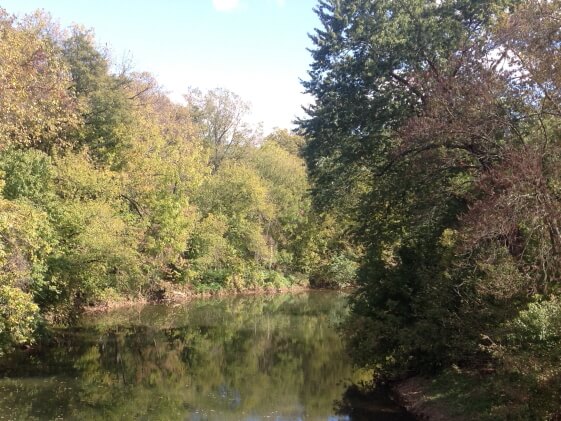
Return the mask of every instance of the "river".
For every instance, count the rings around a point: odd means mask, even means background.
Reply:
[[[107,420],[286,421],[408,420],[407,416],[384,396],[364,398],[354,385],[367,379],[370,375],[353,369],[335,327],[346,313],[346,296],[336,292],[306,292],[306,293],[202,299],[183,305],[150,305],[128,308],[83,318],[77,328],[56,331],[53,345],[36,350],[18,353],[0,366],[0,420]]]

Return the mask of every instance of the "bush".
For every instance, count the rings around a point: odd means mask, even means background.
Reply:
[[[17,288],[4,285],[0,287],[0,353],[9,349],[14,345],[21,344],[32,341],[34,332],[38,322],[39,308],[33,301],[32,296]]]
[[[521,347],[537,346],[546,347],[556,347],[559,343],[561,339],[561,302],[556,297],[552,297],[548,300],[540,300],[538,296],[538,301],[528,304],[528,308],[521,311],[515,319],[507,325],[510,329],[510,333],[507,336],[508,341],[513,345]]]
[[[280,289],[288,287],[291,285],[290,281],[282,274],[278,272],[274,271],[270,271],[266,279],[266,283],[273,286],[278,289]]]
[[[357,262],[351,259],[343,253],[334,256],[316,270],[310,277],[311,284],[315,287],[340,288],[348,286],[354,283],[356,279],[358,267],[359,266]]]

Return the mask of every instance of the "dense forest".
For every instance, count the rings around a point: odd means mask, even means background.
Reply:
[[[558,296],[561,277],[561,108],[561,2],[554,0],[322,0],[316,10],[323,26],[314,33],[313,64],[304,86],[317,100],[300,124],[306,139],[305,156],[312,179],[314,204],[318,209],[348,216],[351,238],[365,250],[352,303],[353,315],[343,328],[358,363],[374,368],[380,377],[392,379],[419,374],[438,376],[440,398],[449,398],[468,419],[547,419],[559,417],[560,384],[561,306]]]
[[[43,12],[19,18],[0,12],[0,351],[34,341],[47,323],[70,324],[85,306],[123,299],[159,299],[171,296],[227,290],[281,289],[295,285],[345,284],[353,280],[359,248],[348,245],[343,236],[344,228],[328,213],[312,213],[305,164],[299,153],[304,139],[283,129],[265,136],[247,122],[249,105],[233,92],[219,88],[206,92],[186,87],[184,104],[173,103],[151,75],[133,71],[125,65],[112,62],[107,51],[97,45],[91,31],[78,27],[62,28]]]

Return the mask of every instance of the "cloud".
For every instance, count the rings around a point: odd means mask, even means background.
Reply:
[[[239,7],[240,5],[240,0],[212,0],[212,4],[215,10],[216,10],[220,12],[226,12],[231,11]]]

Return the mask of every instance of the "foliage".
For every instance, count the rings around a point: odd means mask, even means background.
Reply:
[[[468,366],[493,358],[496,365],[501,360],[486,347],[486,341],[500,338],[503,323],[514,320],[535,293],[550,299],[559,289],[561,203],[559,199],[559,71],[559,2],[474,1],[452,0],[447,1],[323,0],[316,9],[322,25],[313,35],[312,66],[304,88],[316,98],[299,124],[306,141],[303,153],[312,179],[314,205],[320,211],[346,215],[352,242],[365,250],[358,277],[359,287],[352,299],[353,313],[344,328],[358,363],[377,368],[380,375],[398,376],[407,373],[434,371],[453,364]],[[555,318],[553,307],[542,306],[543,313]],[[533,306],[519,322],[538,311]],[[528,342],[536,340],[528,330]]]
[[[45,285],[45,278],[48,268],[47,264],[48,258],[56,244],[52,228],[46,219],[44,213],[36,209],[27,201],[11,201],[0,199],[0,271],[0,351],[9,349],[14,345],[33,341],[35,328],[40,319],[38,306],[35,299]]]
[[[200,134],[210,151],[210,164],[214,172],[218,169],[224,160],[232,156],[238,146],[254,142],[256,134],[245,121],[250,108],[237,94],[222,88],[217,88],[204,93],[197,89],[192,89],[184,97],[193,116],[199,127]]]
[[[542,345],[551,348],[556,347],[561,339],[561,307],[557,298],[553,297],[550,300],[533,302],[529,303],[527,310],[522,310],[514,320],[510,324],[509,342],[518,344],[523,347],[533,347]]]
[[[37,205],[47,205],[52,198],[49,197],[53,189],[53,185],[54,169],[51,158],[46,154],[40,151],[31,149],[32,150],[7,149],[0,155],[0,170],[2,171],[4,180],[3,191],[3,195],[6,199],[13,200],[20,198],[25,198]]]
[[[93,31],[77,26],[64,30],[42,11],[19,19],[2,10],[0,14],[0,176],[0,297],[5,312],[0,312],[0,348],[33,341],[44,321],[62,324],[72,323],[85,306],[113,299],[163,296],[162,291],[178,289],[182,293],[259,288],[280,289],[303,283],[318,264],[328,264],[337,253],[324,244],[307,257],[322,235],[332,233],[318,228],[321,222],[312,216],[305,165],[299,155],[303,139],[286,131],[276,131],[259,145],[260,129],[247,123],[249,106],[235,93],[219,88],[203,93],[192,88],[187,94],[185,106],[171,101],[151,74],[131,71],[127,66],[113,64],[107,50],[97,46]],[[339,271],[349,272],[344,260],[336,260],[328,276],[336,278]]]
[[[77,128],[81,123],[78,117],[79,105],[74,95],[67,88],[70,82],[67,64],[61,56],[55,39],[56,27],[44,13],[38,12],[18,22],[5,11],[0,8],[0,28],[2,35],[0,45],[0,60],[2,64],[0,71],[0,106],[2,110],[0,118],[0,150],[10,146],[27,147],[36,147],[45,150],[67,145],[73,141],[67,137],[69,131]]]
[[[285,129],[277,129],[272,133],[267,136],[264,140],[265,143],[273,144],[283,149],[287,152],[292,155],[297,156],[301,155],[302,150],[304,146],[304,138],[296,134],[292,133]]]
[[[38,307],[33,301],[31,295],[24,292],[18,288],[11,287],[7,285],[0,286],[0,354],[11,345],[26,343],[32,341],[38,317]]]

